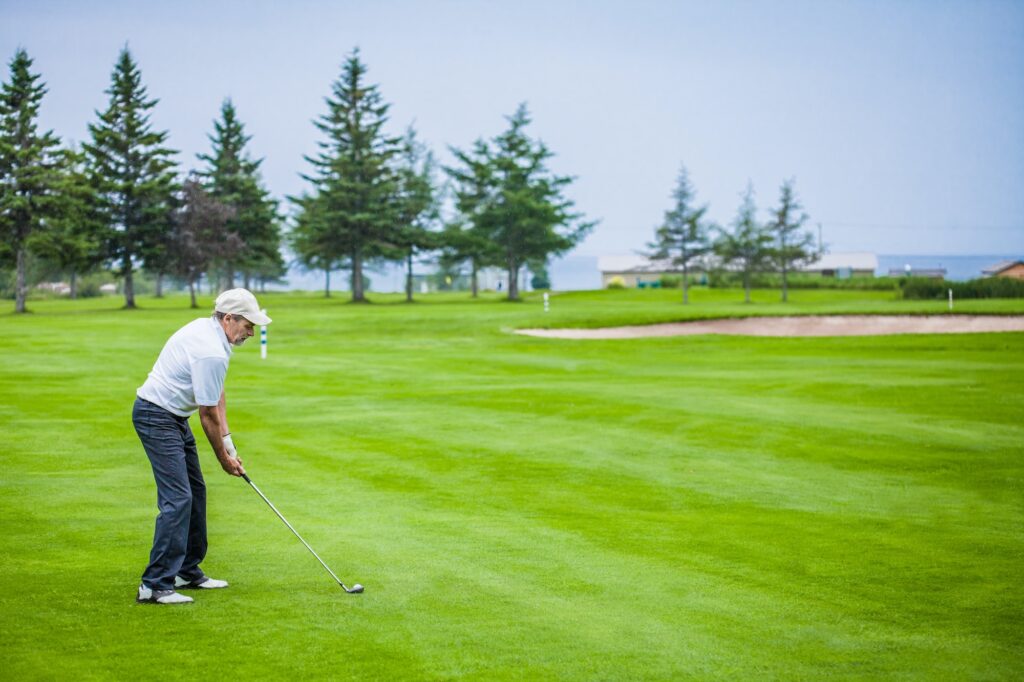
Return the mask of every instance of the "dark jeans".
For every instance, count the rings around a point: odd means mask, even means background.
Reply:
[[[176,575],[189,580],[196,580],[204,575],[199,565],[207,553],[206,492],[195,441],[186,417],[179,417],[150,402],[137,397],[133,410],[133,424],[151,463],[156,483],[159,514],[156,519],[154,539],[149,563],[142,577],[143,584],[150,589],[173,589]]]

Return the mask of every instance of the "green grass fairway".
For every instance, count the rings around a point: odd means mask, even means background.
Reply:
[[[190,311],[185,297],[140,298],[141,311],[121,311],[120,300],[30,301],[31,315],[0,314],[0,665],[3,679],[690,679],[1022,679],[1024,668],[1024,334],[777,339],[709,336],[616,341],[564,341],[512,336],[517,326],[594,326],[716,316],[841,312],[943,313],[945,302],[896,302],[888,292],[794,291],[790,305],[777,304],[777,291],[755,291],[755,304],[742,305],[742,292],[697,290],[685,308],[677,290],[556,294],[546,316],[536,294],[521,304],[440,294],[407,306],[396,296],[374,295],[375,305],[358,306],[308,293],[260,296],[272,317],[269,360],[260,361],[256,338],[234,354],[227,384],[231,429],[250,476],[344,580],[366,585],[365,595],[346,596],[246,484],[221,472],[193,418],[209,489],[210,551],[203,568],[233,585],[180,608],[134,604],[135,589],[147,559],[156,507],[152,471],[129,421],[134,394],[170,333],[206,311]],[[1024,313],[1024,301],[964,301],[956,312]]]

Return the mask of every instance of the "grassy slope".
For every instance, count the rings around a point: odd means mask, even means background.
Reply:
[[[619,341],[555,341],[510,336],[500,330],[521,326],[594,325],[663,321],[689,316],[833,312],[943,312],[944,304],[898,302],[874,292],[794,292],[791,306],[769,304],[778,294],[759,291],[753,307],[734,303],[738,293],[700,290],[685,312],[671,292],[606,292],[555,296],[547,317],[535,299],[522,305],[439,296],[417,305],[354,306],[280,293],[262,299],[272,315],[270,360],[261,363],[255,346],[236,352],[228,380],[232,429],[252,477],[341,576],[368,586],[362,597],[345,596],[247,486],[222,474],[202,447],[210,495],[211,550],[205,569],[235,584],[187,609],[140,607],[130,601],[146,556],[155,509],[151,473],[130,424],[131,397],[169,333],[196,315],[179,299],[142,301],[144,311],[120,312],[113,300],[35,303],[33,316],[0,316],[0,520],[6,555],[0,567],[0,629],[5,677],[258,677],[493,678],[845,677],[1020,678],[1024,614],[1020,575],[1024,572],[1024,334],[825,339],[684,338]],[[958,311],[1023,312],[1021,302],[981,301],[958,304]]]

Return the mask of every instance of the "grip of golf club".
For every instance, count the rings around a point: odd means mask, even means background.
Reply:
[[[241,476],[245,481],[251,485],[251,481],[247,475],[248,474],[242,473]],[[232,456],[232,459],[236,459],[236,457]]]

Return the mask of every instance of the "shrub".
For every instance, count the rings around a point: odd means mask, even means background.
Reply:
[[[681,288],[682,284],[682,275],[666,275],[661,276],[659,283],[661,288]],[[690,281],[691,285],[694,283],[691,277]]]
[[[609,289],[624,289],[626,288],[624,279],[620,276],[613,276],[609,281],[607,287]]]
[[[943,300],[947,298],[949,290],[953,290],[954,299],[1015,298],[1024,298],[1024,281],[1007,278],[992,277],[975,279],[962,282],[954,282],[914,277],[900,279],[900,287],[903,299],[918,300]]]
[[[104,271],[97,271],[84,275],[80,275],[77,279],[77,296],[80,298],[89,298],[98,297],[102,295],[100,288],[103,284],[115,283],[115,278],[111,273]],[[67,278],[69,282],[71,278]]]
[[[537,290],[545,290],[551,288],[550,279],[546,270],[534,274],[531,278],[530,283],[532,289]]]
[[[102,282],[90,279],[90,280],[80,282],[77,287],[77,291],[76,293],[79,298],[92,298],[102,296],[100,289]]]
[[[886,290],[895,291],[899,285],[899,279],[886,277],[854,277],[847,279],[841,279],[810,274],[797,273],[788,275],[787,284],[789,289],[833,289],[856,290]],[[743,286],[742,273],[727,271],[714,271],[709,274],[708,283],[712,288],[738,288]],[[751,277],[751,286],[755,288],[770,289],[782,289],[782,276],[778,273],[754,273]]]
[[[0,269],[0,298],[12,300],[15,300],[15,272],[12,270]]]

